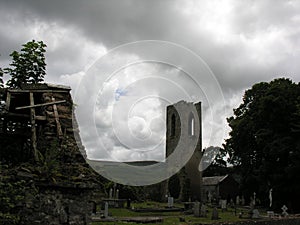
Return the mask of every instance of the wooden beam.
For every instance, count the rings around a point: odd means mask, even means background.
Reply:
[[[66,102],[66,100],[62,100],[60,101],[56,101],[50,102],[39,104],[27,106],[16,107],[15,109],[17,110],[30,108],[39,107],[50,105],[58,104]]]
[[[63,136],[62,130],[61,127],[59,120],[59,117],[56,104],[54,104],[53,107],[54,115],[57,127],[57,133],[59,138],[62,138]],[[55,98],[53,96],[52,98],[52,102],[55,102]]]
[[[33,154],[36,161],[38,161],[39,160],[37,152],[37,139],[36,135],[35,118],[35,108],[33,107],[30,110],[31,129],[31,133],[32,135],[31,139],[33,151]],[[34,97],[33,92],[30,92],[30,104],[32,107],[34,104]]]
[[[9,92],[14,93],[31,93],[29,92],[36,93],[65,93],[70,92],[69,88],[68,90],[30,90],[14,89],[8,89]]]
[[[46,116],[35,116],[35,119],[38,120],[42,121],[46,121],[47,117],[46,119]]]

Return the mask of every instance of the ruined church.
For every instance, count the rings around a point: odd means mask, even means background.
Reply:
[[[202,139],[201,116],[201,102],[195,103],[181,101],[167,107],[166,132],[166,157],[168,157],[173,153],[177,146],[181,138],[185,143],[186,149],[182,149],[182,154],[185,154],[185,150],[190,147],[193,152],[190,158],[184,167],[178,173],[174,175],[180,183],[180,189],[178,198],[185,201],[190,200],[201,200],[201,193],[202,173],[198,170],[201,161]],[[167,194],[172,189],[169,178],[166,186]],[[191,142],[194,140],[198,140],[195,146],[191,146]],[[179,116],[179,112],[181,112]]]

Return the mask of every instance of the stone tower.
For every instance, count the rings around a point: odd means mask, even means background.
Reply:
[[[166,157],[168,157],[173,153],[177,146],[180,138],[184,141],[184,146],[187,146],[181,152],[183,158],[185,153],[190,146],[192,141],[198,140],[195,146],[193,146],[192,155],[188,161],[185,165],[180,171],[177,175],[179,179],[180,183],[180,194],[179,198],[183,200],[187,200],[187,196],[193,200],[201,200],[201,192],[202,174],[198,168],[201,160],[202,140],[201,115],[201,102],[195,103],[196,104],[183,101],[181,101],[173,105],[169,105],[167,108],[166,129]],[[170,184],[168,181],[167,190],[170,190]]]

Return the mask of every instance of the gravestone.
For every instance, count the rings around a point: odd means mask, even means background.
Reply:
[[[267,215],[269,218],[273,218],[275,214],[274,215],[274,211],[267,211]]]
[[[109,199],[112,199],[113,197],[113,190],[114,189],[110,188],[109,193]]]
[[[238,196],[236,196],[236,204],[237,206],[240,205],[240,197]]]
[[[212,212],[212,216],[211,219],[214,220],[218,220],[219,219],[218,212],[217,208],[215,207]]]
[[[201,210],[200,215],[202,217],[207,217],[207,214],[206,209],[207,211],[205,204],[203,204],[202,203],[201,208],[200,212]]]
[[[195,202],[194,205],[194,216],[196,217],[200,217],[200,203],[199,202]]]
[[[105,202],[104,214],[104,218],[107,218],[108,216],[108,202]]]
[[[253,211],[255,204],[253,199],[251,196],[250,201],[250,210]]]
[[[244,196],[242,196],[241,201],[241,205],[244,206],[245,204],[245,200]]]
[[[116,192],[116,197],[114,198],[119,199],[119,189],[117,189]]]
[[[174,206],[174,198],[172,197],[168,197],[168,207],[171,208]]]
[[[281,207],[282,211],[282,215],[285,217],[289,216],[288,215],[287,211],[288,209],[284,204],[282,208]]]
[[[257,219],[260,218],[260,215],[258,210],[256,209],[254,209],[253,212],[252,217],[253,219]]]
[[[222,212],[226,211],[227,209],[227,200],[221,200],[221,206]]]
[[[269,206],[271,209],[272,205],[272,198],[273,200],[272,195],[272,187],[269,191]]]
[[[131,208],[131,199],[129,199],[131,198],[127,199],[127,208]]]
[[[208,197],[208,203],[211,203],[212,197],[212,195],[210,191],[209,190]]]

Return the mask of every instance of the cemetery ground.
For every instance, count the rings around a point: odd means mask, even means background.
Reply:
[[[96,225],[105,224],[109,225],[118,224],[123,224],[132,225],[145,223],[148,224],[178,225],[215,224],[233,224],[236,222],[240,222],[245,221],[254,220],[249,218],[249,207],[236,207],[238,208],[230,207],[226,209],[228,210],[222,212],[221,208],[217,208],[219,219],[217,220],[212,220],[212,215],[213,207],[208,205],[207,209],[207,213],[206,217],[195,217],[192,209],[188,212],[184,211],[184,204],[174,203],[174,208],[183,209],[176,211],[169,211],[167,212],[163,210],[159,211],[158,209],[167,209],[167,203],[151,202],[145,202],[139,203],[135,202],[137,203],[132,203],[132,209],[122,208],[109,208],[108,212],[109,216],[108,220],[101,219],[101,210],[99,206],[97,210],[98,213],[93,217],[93,221],[92,225]],[[267,214],[267,210],[260,208],[259,211],[261,218],[255,220],[260,220],[268,219]],[[135,217],[137,219],[148,218],[157,219],[157,221],[135,221]],[[142,210],[137,209],[156,209],[152,211]],[[240,217],[241,213],[243,215]]]

